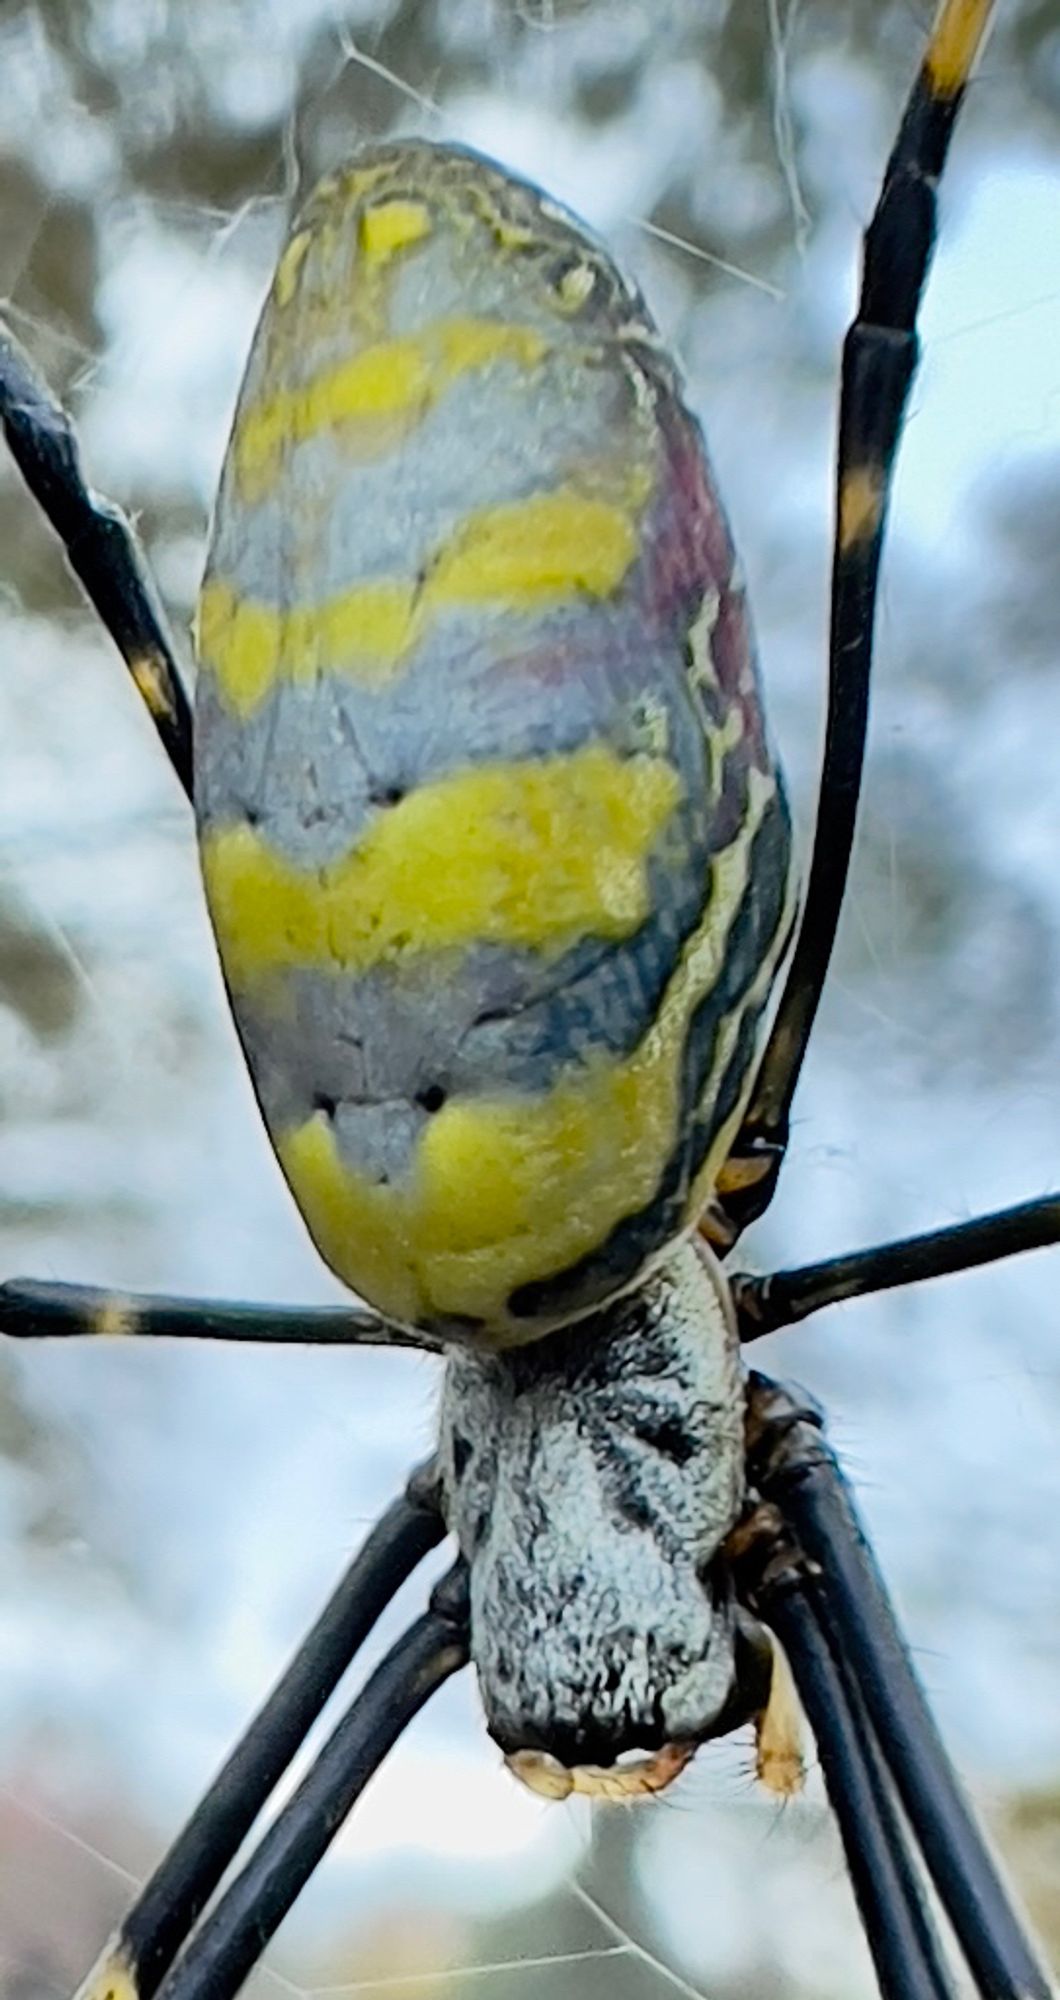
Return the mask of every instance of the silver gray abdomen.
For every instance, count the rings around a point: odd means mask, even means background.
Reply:
[[[744,594],[698,427],[645,305],[592,236],[536,190],[473,154],[419,142],[371,148],[319,187],[294,225],[255,339],[222,479],[198,619],[195,793],[206,890],[236,1019],[273,1146],[319,1249],[338,1274],[389,1319],[498,1344],[532,1339],[621,1291],[699,1212],[741,1113],[759,1028],[790,918],[789,819],[765,737]]]
[[[507,1753],[543,1749],[565,1765],[610,1764],[625,1752],[703,1740],[734,1687],[734,1612],[727,1566],[718,1553],[740,1510],[744,1492],[744,1399],[738,1345],[722,1282],[692,1246],[682,1246],[635,1295],[539,1343],[492,1357],[460,1353],[447,1366],[440,1453],[448,1521],[470,1566],[472,1652],[490,1731]]]

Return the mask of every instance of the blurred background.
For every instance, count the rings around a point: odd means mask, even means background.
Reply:
[[[750,579],[774,725],[806,831],[821,716],[836,365],[864,224],[932,9],[918,0],[227,0],[4,0],[0,8],[0,300],[78,417],[92,481],[134,512],[184,649],[210,506],[242,365],[293,198],[362,139],[393,131],[447,135],[479,146],[545,183],[607,234],[684,358]],[[747,1252],[764,1269],[967,1216],[1060,1184],[1060,809],[1060,591],[1060,14],[1055,0],[1005,4],[956,140],[883,581],[869,782],[840,950],[803,1088],[784,1192]],[[417,1356],[56,1345],[0,1356],[0,1996],[60,2000],[194,1801],[371,1520],[431,1442],[437,1373]],[[126,1286],[281,1299],[333,1300],[264,1142],[225,1009],[201,904],[188,813],[116,661],[7,461],[0,465],[0,1270]],[[712,1750],[654,1807],[597,1816],[531,1801],[502,1771],[466,1676],[428,1709],[375,1784],[271,1954],[255,1992],[652,2000],[675,1988],[723,2000],[874,1992],[818,1782],[783,1812],[754,1789],[749,1744]],[[824,1399],[952,1749],[1054,1949],[1060,1956],[1060,1263],[1045,1256],[835,1312],[755,1356]]]

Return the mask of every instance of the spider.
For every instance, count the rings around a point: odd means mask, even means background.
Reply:
[[[780,1641],[814,1731],[883,1992],[940,1996],[951,1982],[919,1888],[918,1850],[982,1994],[1051,1991],[952,1777],[816,1409],[738,1363],[738,1346],[831,1303],[1055,1240],[1056,1197],[931,1235],[757,1280],[720,1264],[771,1199],[787,1146],[790,1107],[828,964],[853,834],[887,493],[916,355],[915,317],[935,237],[935,184],[992,8],[982,0],[943,0],[867,235],[861,303],[843,358],[828,735],[814,848],[791,960],[771,1018],[768,1004],[793,931],[789,831],[782,785],[766,739],[732,550],[694,423],[644,304],[593,239],[543,195],[471,153],[410,143],[370,150],[320,186],[290,235],[243,388],[201,600],[196,732],[144,565],[126,521],[85,487],[70,423],[13,337],[0,344],[0,410],[11,449],[122,654],[199,821],[207,891],[239,1029],[277,1155],[323,1256],[376,1310],[316,1311],[129,1298],[18,1280],[0,1287],[0,1326],[13,1336],[108,1333],[415,1344],[447,1355],[439,1451],[380,1522],[274,1692],[82,1988],[83,1994],[191,1999],[236,1992],[374,1769],[433,1688],[473,1657],[491,1730],[517,1772],[543,1792],[630,1796],[663,1788],[702,1742],[753,1720],[762,1777],[784,1789],[793,1760]],[[385,1602],[448,1528],[459,1555],[426,1612],[388,1655],[229,1889],[202,1915],[228,1865]],[[482,455],[468,484],[459,451],[471,431]]]

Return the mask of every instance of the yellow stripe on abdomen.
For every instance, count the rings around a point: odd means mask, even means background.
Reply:
[[[198,609],[197,646],[204,670],[215,674],[225,703],[239,718],[249,717],[279,680],[305,684],[333,670],[364,686],[383,686],[399,672],[439,608],[490,602],[503,610],[539,609],[580,595],[601,599],[616,591],[636,554],[635,493],[630,482],[630,500],[611,501],[568,486],[469,513],[433,556],[420,578],[385,577],[361,583],[320,604],[281,609],[242,599],[227,581],[213,577],[203,588]]]
[[[309,871],[291,866],[246,823],[210,833],[203,843],[203,868],[210,908],[230,983],[239,992],[278,970],[360,971],[410,955],[484,942],[559,951],[586,935],[615,940],[629,936],[650,911],[647,859],[680,797],[680,779],[667,760],[641,755],[624,759],[601,744],[565,755],[517,764],[478,765],[419,787],[376,819],[358,846],[338,862]]]
[[[457,604],[495,599],[516,610],[580,592],[598,599],[610,595],[623,579],[638,549],[634,508],[643,491],[628,505],[615,504],[569,486],[468,515],[438,560],[424,591],[431,604]]]
[[[754,796],[737,838],[712,864],[710,898],[647,1034],[628,1058],[601,1057],[567,1069],[550,1091],[535,1097],[517,1094],[450,1101],[426,1121],[406,1180],[382,1185],[343,1161],[328,1117],[321,1113],[275,1137],[278,1156],[314,1239],[331,1267],[386,1315],[413,1325],[470,1318],[482,1322],[499,1343],[535,1338],[543,1331],[540,1319],[515,1324],[507,1304],[513,1292],[576,1263],[601,1247],[617,1224],[650,1203],[681,1135],[683,1058],[691,1012],[720,976],[731,921],[745,891],[755,831],[774,793],[770,780],[752,781]]]
[[[381,1186],[342,1161],[331,1125],[321,1113],[277,1139],[278,1157],[319,1247],[328,1264],[364,1292],[383,1313],[415,1324],[470,1316],[496,1329],[505,1323],[507,1298],[516,1287],[576,1261],[599,1243],[621,1216],[648,1202],[673,1141],[675,1104],[672,1090],[657,1090],[661,1042],[655,1060],[602,1061],[558,1084],[542,1098],[451,1102],[426,1123],[407,1184]],[[669,1082],[675,1080],[677,1063],[669,1063]]]
[[[415,585],[387,579],[358,585],[320,605],[281,610],[242,599],[227,583],[214,579],[204,586],[197,609],[197,645],[205,670],[214,672],[228,707],[240,718],[249,717],[279,680],[306,684],[328,671],[340,670],[350,679],[366,686],[383,685],[403,662],[415,634]]]
[[[421,240],[431,232],[431,216],[426,204],[420,200],[393,198],[364,207],[360,219],[359,232],[361,252],[369,262],[386,263],[398,252]]]
[[[456,317],[433,322],[418,333],[369,344],[335,367],[324,370],[298,386],[281,388],[249,402],[240,412],[232,444],[239,497],[250,504],[266,497],[279,473],[287,449],[328,432],[341,432],[346,448],[371,452],[390,442],[395,419],[406,425],[418,423],[437,399],[464,374],[506,361],[525,371],[540,363],[548,348],[545,337],[532,327],[475,317]]]

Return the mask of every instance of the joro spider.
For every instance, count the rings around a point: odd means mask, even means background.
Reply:
[[[80,1990],[87,2000],[203,2000],[237,1991],[373,1771],[435,1686],[473,1658],[491,1731],[520,1775],[545,1792],[629,1796],[662,1788],[705,1740],[754,1721],[765,1782],[794,1783],[779,1639],[813,1729],[883,1993],[918,2000],[955,1990],[921,1892],[926,1869],[981,1995],[1046,1996],[1052,1989],[962,1799],[815,1408],[739,1364],[739,1345],[835,1302],[1055,1241],[1060,1198],[770,1278],[725,1275],[720,1260],[769,1203],[784,1159],[792,1100],[830,956],[853,835],[887,494],[916,354],[915,317],[933,246],[937,184],[965,87],[993,14],[989,0],[942,0],[866,235],[861,302],[843,354],[827,741],[809,880],[780,1002],[760,1035],[794,924],[787,809],[765,730],[734,557],[697,428],[644,305],[592,237],[543,195],[471,153],[416,143],[376,147],[319,186],[293,228],[255,341],[225,468],[200,608],[196,726],[131,528],[85,487],[69,422],[12,336],[0,335],[0,411],[12,452],[128,666],[198,819],[207,892],[237,1022],[270,1135],[304,1218],[328,1263],[376,1309],[308,1311],[131,1297],[21,1280],[0,1287],[0,1328],[16,1337],[103,1333],[420,1345],[447,1356],[439,1451],[378,1524],[272,1694]],[[229,1864],[384,1604],[448,1531],[459,1553],[426,1612],[388,1654],[232,1884],[203,1916]]]

